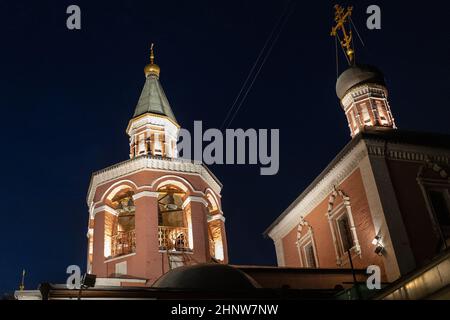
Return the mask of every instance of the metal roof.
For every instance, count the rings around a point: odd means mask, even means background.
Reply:
[[[152,113],[160,115],[166,116],[172,120],[177,123],[176,119],[165,94],[158,77],[152,74],[147,77],[133,116],[133,118],[142,115],[146,113]]]

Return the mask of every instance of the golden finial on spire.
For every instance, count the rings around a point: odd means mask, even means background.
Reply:
[[[350,30],[347,31],[345,24],[351,16],[353,8],[354,7],[350,6],[345,9],[337,4],[334,6],[335,10],[335,19],[336,25],[332,28],[331,32],[331,36],[334,36],[338,38],[342,47],[343,48],[348,59],[349,64],[352,65],[354,64],[354,51],[352,47],[352,31]],[[340,40],[338,32],[339,30],[342,32],[343,38],[344,39]]]
[[[153,50],[154,46],[154,43],[151,43],[150,52],[150,63],[153,64],[154,64],[154,48]]]
[[[151,43],[150,50],[150,64],[146,65],[144,69],[145,76],[154,75],[158,77],[159,77],[160,71],[160,69],[158,65],[154,63],[155,58],[154,51],[154,43]]]
[[[26,273],[24,268],[22,271],[22,275],[21,282],[19,286],[19,290],[22,291],[23,291],[25,287],[24,286],[24,281],[25,275]]]

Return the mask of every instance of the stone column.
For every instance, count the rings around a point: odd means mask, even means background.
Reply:
[[[206,200],[201,197],[189,196],[187,200],[189,204],[191,211],[192,228],[193,238],[193,256],[196,261],[200,263],[209,262],[211,259],[209,251],[209,242],[207,226],[207,218],[206,220],[207,211],[206,210],[207,204]]]
[[[158,208],[157,206],[158,192],[143,191],[136,194],[133,197],[135,205],[135,222],[136,244],[136,255],[133,260],[133,264],[129,266],[129,274],[131,275],[148,279],[148,284],[150,285],[158,278],[162,275],[162,260],[161,262],[162,256],[159,252],[158,235]]]
[[[93,243],[93,252],[92,273],[100,277],[107,277],[107,267],[105,263],[104,264],[105,258],[104,254],[105,252],[105,225],[106,215],[111,213],[107,213],[110,208],[107,206],[101,206],[94,210],[94,220]]]

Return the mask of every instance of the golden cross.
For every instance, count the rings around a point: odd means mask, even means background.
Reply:
[[[154,43],[151,43],[150,52],[151,50],[150,55],[150,60],[151,64],[154,64],[154,57],[155,59],[154,52]]]
[[[331,32],[331,36],[339,37],[338,33],[339,29],[342,33],[344,39],[340,41],[341,46],[343,47],[348,58],[350,64],[353,64],[354,54],[352,47],[352,31],[350,30],[347,32],[345,25],[347,21],[351,16],[353,8],[352,6],[347,7],[346,10],[341,6],[336,4],[334,7],[335,9],[335,19],[336,25],[332,28]]]

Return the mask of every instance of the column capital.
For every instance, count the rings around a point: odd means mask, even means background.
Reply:
[[[225,218],[222,214],[218,213],[219,214],[216,214],[212,216],[208,216],[207,218],[207,222],[216,221],[214,220],[219,220],[223,222],[225,222]]]
[[[136,200],[143,197],[156,197],[156,199],[159,195],[159,193],[157,192],[149,191],[145,190],[137,193],[133,195],[133,200]]]
[[[107,205],[102,205],[102,206],[95,208],[92,212],[91,220],[92,219],[94,219],[96,214],[104,211],[116,216],[117,214],[116,210],[111,207]]]
[[[196,202],[201,203],[206,207],[208,206],[208,202],[203,198],[198,196],[188,196],[185,201],[184,201],[182,205],[182,209],[183,209],[191,202]]]

